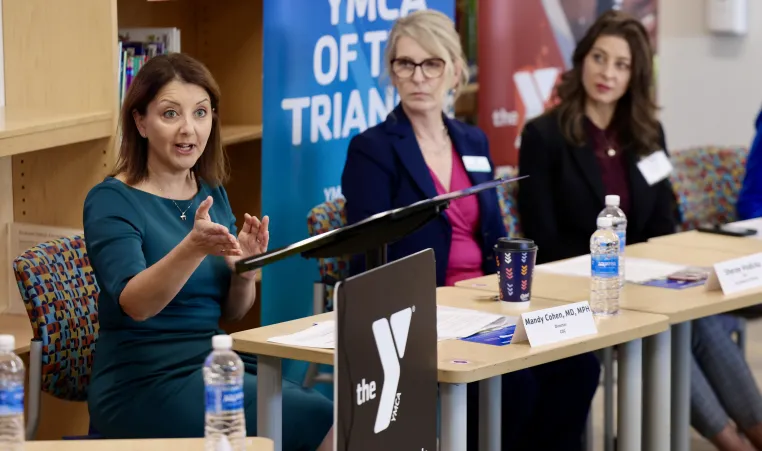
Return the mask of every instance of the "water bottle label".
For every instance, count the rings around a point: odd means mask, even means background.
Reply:
[[[619,277],[619,255],[596,255],[591,257],[591,272],[594,277]]]
[[[212,386],[206,387],[206,412],[216,414],[237,411],[243,409],[244,395],[242,386],[238,385],[229,385],[225,386]]]
[[[626,242],[626,231],[618,231],[617,234],[619,238],[620,244],[620,253],[624,253],[625,252]]]
[[[23,414],[24,410],[24,386],[20,384],[15,384],[4,388],[0,389],[0,416]]]

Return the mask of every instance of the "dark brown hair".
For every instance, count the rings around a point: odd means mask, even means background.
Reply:
[[[587,95],[582,80],[584,60],[600,36],[618,36],[627,41],[632,55],[630,81],[627,90],[617,103],[612,123],[620,143],[628,143],[637,154],[648,154],[661,148],[659,125],[655,115],[658,108],[653,99],[653,54],[646,29],[637,19],[621,11],[611,10],[602,14],[590,28],[576,46],[572,59],[573,67],[563,75],[556,91],[559,102],[553,109],[557,112],[563,134],[568,142],[580,146],[585,143],[585,133],[583,123]]]
[[[148,106],[164,86],[174,80],[197,85],[204,89],[209,94],[212,110],[212,128],[206,146],[198,160],[191,170],[195,176],[216,187],[227,180],[229,173],[228,161],[222,145],[218,107],[220,96],[220,89],[209,70],[200,62],[187,55],[180,53],[171,53],[150,58],[137,73],[125,95],[122,107],[118,134],[121,138],[117,162],[111,176],[124,174],[128,184],[134,185],[144,180],[148,175],[148,140],[141,136],[134,119],[133,111],[145,116]]]

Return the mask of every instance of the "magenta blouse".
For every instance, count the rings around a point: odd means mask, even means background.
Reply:
[[[451,202],[449,207],[445,212],[452,228],[452,236],[445,283],[448,286],[453,286],[457,281],[483,276],[481,247],[476,239],[476,235],[479,230],[480,213],[477,197],[473,195],[460,198]],[[453,160],[450,191],[456,191],[473,186],[463,164],[460,156],[453,146],[452,155]],[[448,193],[433,171],[428,168],[435,185],[438,195]]]

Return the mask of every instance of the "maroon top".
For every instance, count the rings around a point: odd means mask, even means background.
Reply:
[[[630,206],[629,177],[626,158],[620,144],[618,143],[613,131],[609,130],[602,130],[586,117],[585,120],[592,147],[600,168],[605,192],[605,195],[615,194],[620,196],[620,208],[624,211],[625,215],[629,216]],[[614,149],[616,152],[613,157],[608,154],[609,149]]]

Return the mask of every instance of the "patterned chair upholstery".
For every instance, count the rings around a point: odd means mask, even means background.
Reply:
[[[514,182],[506,185],[500,185],[497,189],[498,200],[503,222],[506,230],[509,237],[522,237],[523,233],[520,224],[517,206],[518,183]],[[519,173],[517,167],[504,167],[499,176],[504,177],[517,177]]]
[[[671,159],[674,169],[670,179],[677,198],[681,221],[678,227],[681,231],[691,230],[703,223],[720,224],[738,221],[736,205],[745,172],[748,149],[743,147],[697,147],[671,153]],[[752,317],[759,316],[750,309],[746,309],[729,314],[718,315],[727,331],[736,335],[737,343],[743,352],[746,347],[746,315]]]
[[[307,219],[308,230],[310,236],[315,236],[344,226],[347,222],[344,208],[345,202],[345,198],[338,198],[334,200],[323,202],[312,209],[308,214]],[[349,258],[338,257],[336,258],[324,258],[318,259],[321,281],[325,285],[324,311],[332,311],[333,307],[333,287],[335,283],[348,277],[349,273]]]
[[[61,399],[73,401],[86,401],[96,341],[99,329],[97,306],[99,288],[87,255],[84,239],[80,235],[48,241],[28,250],[13,261],[15,277],[33,329],[32,359],[40,359],[40,374],[35,375],[30,372],[30,381],[35,377],[39,378],[39,386],[41,390]],[[39,420],[32,410],[40,408],[30,404],[30,423]],[[36,428],[35,423],[27,433],[33,436]],[[40,349],[39,356],[35,356],[35,349]],[[36,341],[42,347],[34,347]],[[34,369],[34,361],[29,366]]]
[[[698,147],[671,153],[671,161],[675,169],[670,178],[677,197],[682,221],[679,227],[682,231],[695,229],[701,223],[723,224],[737,220],[736,203],[745,172],[748,149],[741,147]]]
[[[518,183],[510,183],[506,185],[499,185],[497,189],[497,195],[503,223],[509,237],[523,237],[517,208],[517,203]]]

